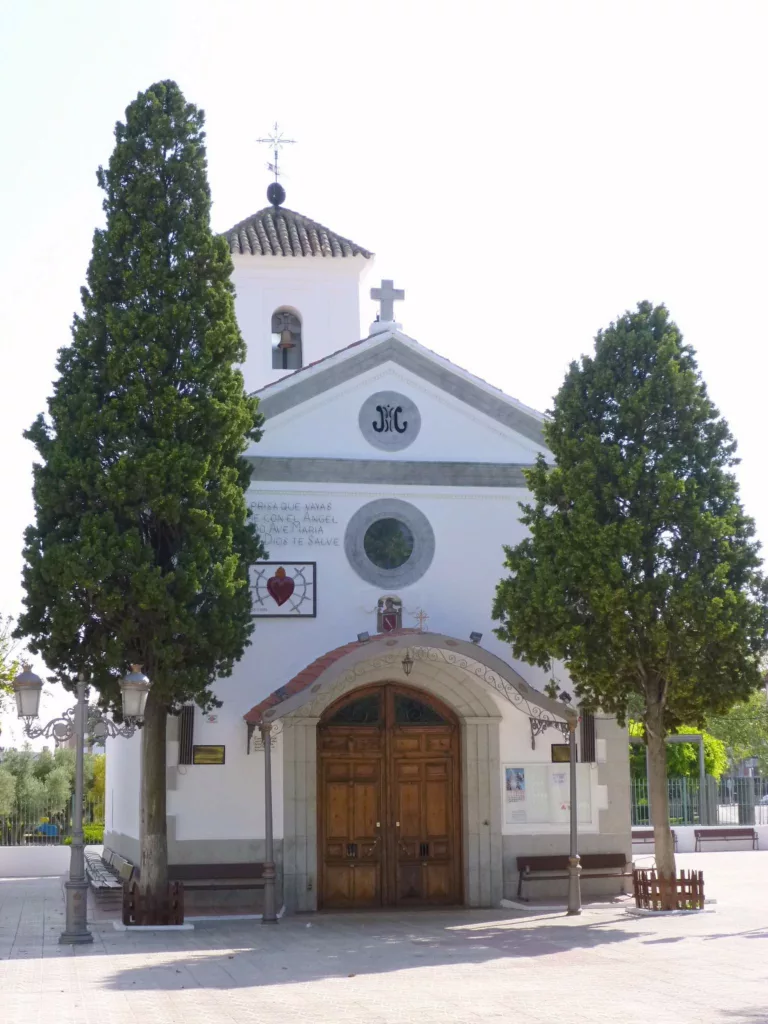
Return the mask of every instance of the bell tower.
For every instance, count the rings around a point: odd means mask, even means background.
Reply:
[[[285,191],[277,180],[267,190],[269,205],[225,232],[234,264],[235,305],[239,325],[247,346],[247,357],[243,368],[246,388],[250,393],[367,336],[360,323],[360,291],[363,278],[373,263],[373,253],[305,216],[284,207]]]

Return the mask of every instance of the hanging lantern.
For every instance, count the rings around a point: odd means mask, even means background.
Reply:
[[[130,672],[121,680],[120,685],[122,694],[123,716],[128,721],[143,719],[151,681],[141,672],[141,665],[133,664]]]
[[[38,717],[40,701],[44,682],[33,672],[30,663],[23,663],[22,671],[13,681],[13,685],[19,718],[34,719]]]
[[[410,676],[411,672],[413,668],[414,662],[408,649],[402,661],[402,667],[404,672],[406,676]]]

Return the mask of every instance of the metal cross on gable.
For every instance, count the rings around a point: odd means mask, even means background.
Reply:
[[[279,152],[282,147],[286,144],[295,144],[297,140],[285,138],[280,130],[277,122],[275,122],[273,131],[269,136],[256,139],[258,144],[267,144],[273,151],[273,162],[267,164],[268,169],[274,173],[276,183],[281,173],[278,166]]]
[[[370,292],[371,298],[380,302],[380,320],[387,322],[394,321],[394,302],[404,300],[405,296],[405,291],[401,289],[395,289],[393,285],[393,281],[389,279],[383,279],[379,288],[372,288]]]

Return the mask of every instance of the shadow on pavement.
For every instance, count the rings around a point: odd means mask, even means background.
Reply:
[[[181,989],[195,987],[231,988],[291,984],[430,967],[455,963],[480,963],[503,958],[511,960],[551,956],[625,941],[634,935],[608,923],[575,919],[567,924],[555,924],[551,917],[537,926],[534,922],[507,915],[484,919],[474,912],[435,914],[393,916],[319,915],[310,922],[301,917],[287,918],[273,929],[259,924],[219,927],[201,923],[193,933],[177,933],[194,937],[195,948],[168,949],[167,936],[162,945],[140,946],[142,952],[165,950],[164,962],[152,966],[124,967],[107,982],[115,990]],[[141,951],[134,945],[132,953]]]

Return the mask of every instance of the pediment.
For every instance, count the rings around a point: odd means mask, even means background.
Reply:
[[[366,339],[272,384],[257,392],[261,411],[268,421],[339,387],[389,364],[393,364],[437,391],[452,397],[467,407],[527,440],[537,449],[546,450],[543,428],[547,418],[396,331]]]

